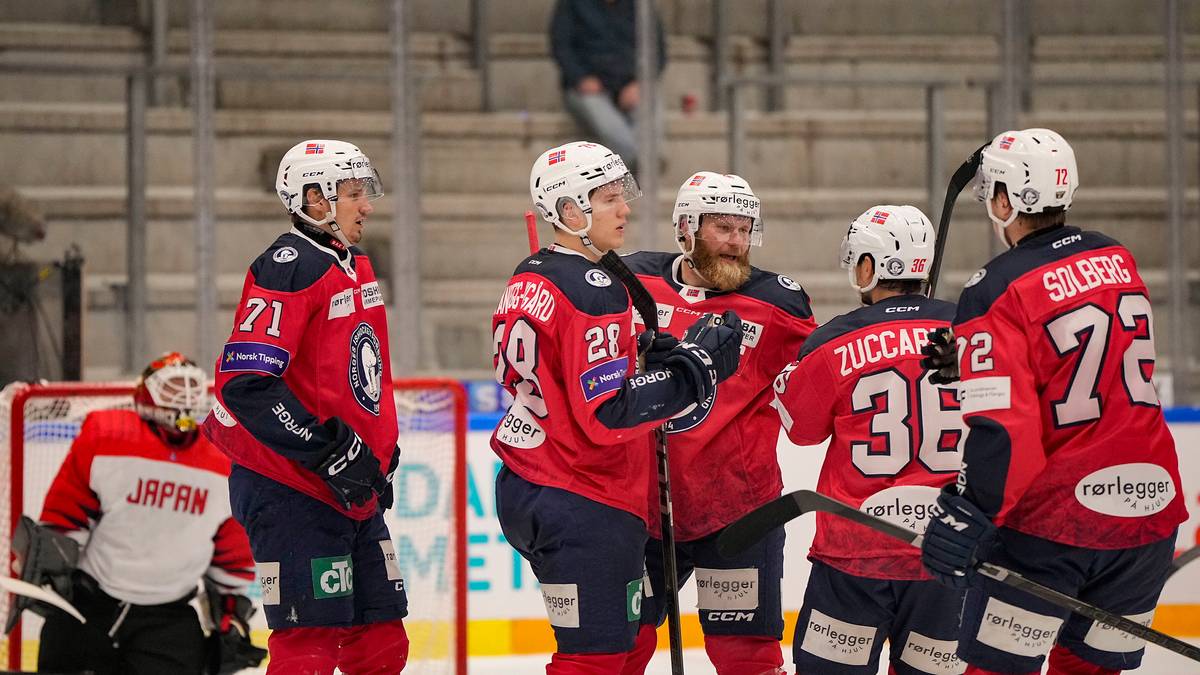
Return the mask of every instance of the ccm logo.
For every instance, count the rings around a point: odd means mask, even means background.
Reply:
[[[1058,249],[1081,240],[1082,236],[1078,234],[1075,234],[1056,241],[1052,244],[1052,249]]]
[[[736,611],[709,611],[706,617],[708,621],[752,621],[754,618],[754,612]]]
[[[910,306],[902,307],[899,306],[895,307],[890,307],[885,309],[885,313],[898,313],[916,311],[920,310],[920,306]]]

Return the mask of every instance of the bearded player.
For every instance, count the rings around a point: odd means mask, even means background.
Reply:
[[[709,397],[667,422],[677,562],[681,583],[695,573],[700,623],[705,637],[705,650],[720,675],[757,675],[776,672],[783,662],[780,644],[783,628],[780,594],[783,569],[784,530],[780,527],[736,559],[724,559],[716,552],[715,537],[723,527],[779,495],[783,486],[776,456],[779,418],[772,406],[772,382],[816,327],[806,292],[790,278],[753,267],[749,261],[751,247],[762,245],[763,229],[759,200],[747,182],[739,176],[702,171],[688,178],[678,191],[672,222],[680,253],[639,252],[624,258],[658,303],[660,329],[678,335],[700,315],[736,311],[743,329],[742,356],[738,371]],[[654,593],[643,603],[643,622],[631,673],[642,673],[655,648],[656,628],[665,618],[662,542],[654,539],[647,546],[647,568]]]

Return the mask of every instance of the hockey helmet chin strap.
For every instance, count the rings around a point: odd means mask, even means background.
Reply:
[[[1013,206],[1012,211],[1007,219],[1002,219],[995,215],[992,208],[992,199],[990,198],[985,201],[985,206],[987,214],[992,223],[995,234],[1006,247],[1013,248],[1015,244],[1009,242],[1006,236],[1006,229],[1021,213]]]
[[[599,250],[588,235],[592,226],[592,214],[590,206],[587,210],[580,209],[585,219],[586,225],[582,228],[578,230],[573,230],[567,226],[560,215],[554,221],[554,226],[563,231],[579,238],[586,249],[599,258],[605,254]],[[576,202],[576,207],[580,206]],[[543,212],[543,216],[547,215]]]
[[[309,216],[302,207],[295,213],[302,219],[313,226],[318,230],[323,232],[321,225],[329,225],[333,234],[348,250],[352,245],[346,237],[340,226],[336,221],[337,199],[335,198],[329,200],[330,211],[324,219],[319,221]]]

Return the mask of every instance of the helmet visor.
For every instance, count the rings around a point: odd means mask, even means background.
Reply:
[[[762,240],[762,223],[761,219],[748,216],[724,213],[720,214],[702,214],[699,230],[694,235],[699,239],[718,244],[738,244],[744,246],[761,246]]]
[[[350,171],[351,177],[337,180],[337,201],[341,202],[360,201],[374,201],[384,195],[381,180],[378,173],[374,168],[368,166],[355,168]]]
[[[617,209],[642,196],[642,192],[636,180],[632,174],[626,173],[619,178],[599,186],[591,191],[588,198],[593,215]]]

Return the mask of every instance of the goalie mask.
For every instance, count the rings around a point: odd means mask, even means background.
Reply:
[[[379,174],[372,166],[368,157],[355,145],[338,140],[307,140],[297,144],[287,151],[281,161],[276,177],[276,191],[288,212],[315,227],[328,224],[339,241],[348,248],[351,244],[336,221],[339,184],[348,181],[355,181],[368,200],[375,200],[384,195]],[[318,188],[329,205],[329,213],[321,220],[316,220],[305,212],[309,188]]]
[[[1011,246],[1005,236],[1005,229],[1021,214],[1034,214],[1057,209],[1068,210],[1079,183],[1076,161],[1072,148],[1059,133],[1046,129],[1033,128],[1019,131],[1009,131],[999,134],[983,151],[975,186],[977,198],[985,203],[987,213],[997,235],[1006,246]],[[1007,219],[1001,219],[993,212],[992,200],[996,193],[997,184],[1003,184],[1013,210]]]
[[[593,243],[588,234],[592,226],[592,194],[600,187],[616,183],[621,187],[621,197],[626,203],[642,195],[635,178],[629,171],[621,157],[609,149],[596,143],[577,141],[547,150],[534,163],[530,176],[530,192],[535,207],[541,217],[556,227],[579,238],[588,249],[597,255],[603,254]],[[583,215],[585,224],[582,228],[572,229],[563,220],[563,206],[572,201]]]
[[[171,352],[162,356],[149,364],[138,380],[134,394],[135,409],[141,418],[153,424],[164,433],[170,442],[178,444],[187,444],[197,433],[199,418],[208,411],[206,375],[195,363],[177,352]]]
[[[882,280],[908,280],[927,281],[935,250],[935,231],[927,217],[917,207],[909,206],[880,205],[867,210],[852,222],[842,242],[840,252],[840,264],[848,273],[850,285],[861,294],[871,291]],[[866,286],[859,287],[855,270],[864,255],[870,255],[874,263],[873,277]]]

